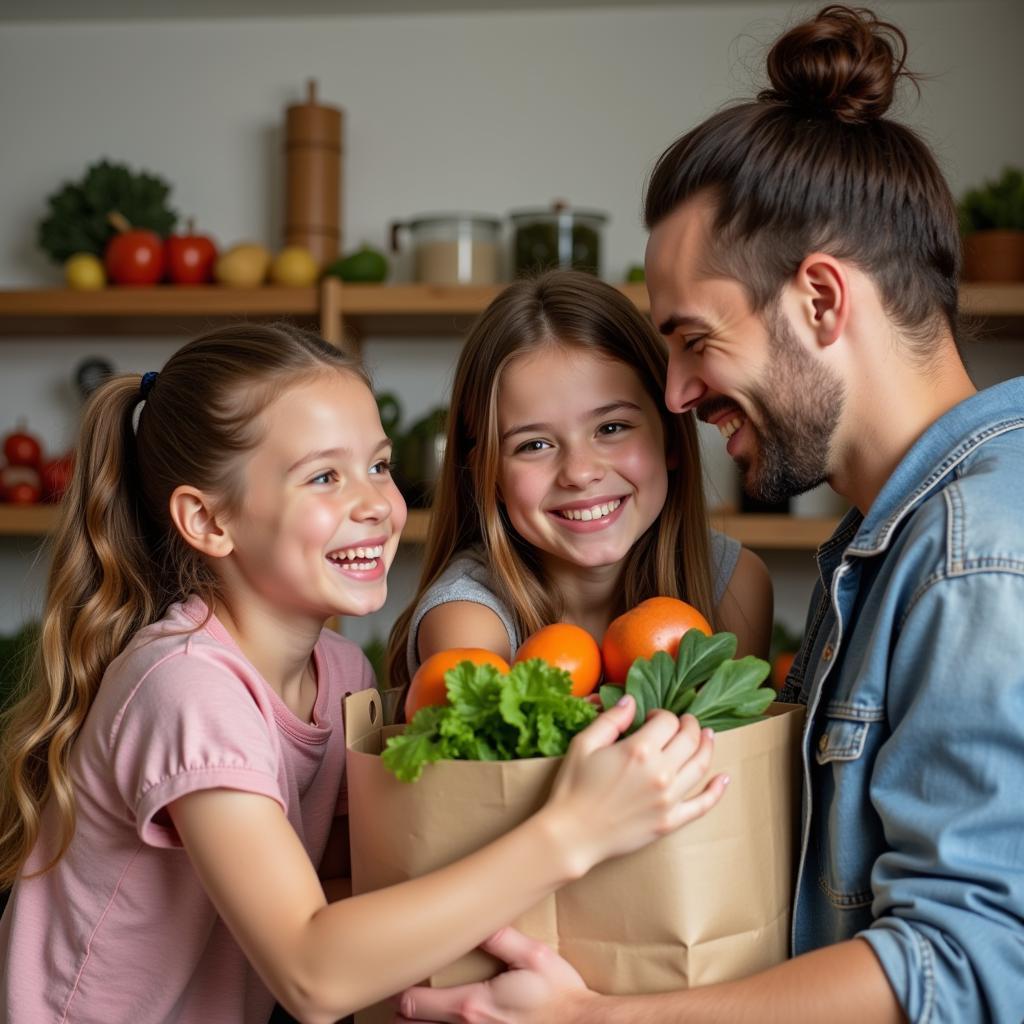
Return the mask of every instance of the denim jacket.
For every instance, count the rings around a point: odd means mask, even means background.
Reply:
[[[853,509],[816,555],[820,573],[803,641],[781,699],[807,704],[807,724],[803,739],[804,807],[792,937],[794,955],[857,936],[870,942],[909,1021],[1016,1024],[1024,1020],[1024,377],[972,395],[931,425],[907,453],[864,517]]]

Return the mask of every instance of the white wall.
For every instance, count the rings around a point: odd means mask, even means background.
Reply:
[[[706,4],[674,8],[633,6],[570,11],[208,21],[3,24],[0,40],[0,287],[43,285],[60,280],[33,241],[46,196],[102,156],[158,172],[174,184],[173,204],[226,244],[248,237],[279,244],[283,209],[281,130],[285,105],[302,100],[306,78],[317,77],[322,99],[345,108],[344,230],[346,247],[364,240],[383,246],[389,221],[425,211],[463,209],[502,214],[515,207],[545,205],[556,197],[610,212],[604,275],[615,279],[644,253],[640,209],[643,182],[659,152],[676,136],[727,101],[756,91],[765,46],[787,22],[820,6],[761,3]],[[918,102],[911,91],[899,110],[934,146],[956,192],[1024,159],[1022,118],[1024,6],[1017,2],[894,1],[875,5],[904,28],[911,42],[911,66],[932,75]],[[25,415],[51,448],[63,447],[72,436],[76,405],[69,381],[74,364],[86,353],[107,354],[124,371],[157,368],[178,340],[0,339],[0,434]],[[458,342],[371,338],[366,351],[380,387],[399,391],[411,418],[443,400]],[[33,542],[0,539],[0,632],[16,627],[36,606],[42,571],[28,569]],[[812,557],[804,553],[770,557],[780,584],[780,614],[792,626],[801,624],[803,598],[813,579]],[[983,383],[1024,369],[1024,345],[992,341],[977,351]],[[380,630],[407,596],[415,570],[414,555],[406,551]],[[364,638],[375,624],[359,623],[349,632]]]

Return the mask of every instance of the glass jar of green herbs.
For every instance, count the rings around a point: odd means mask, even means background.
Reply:
[[[600,277],[602,230],[608,218],[606,214],[596,211],[574,210],[562,203],[554,203],[551,208],[515,211],[509,214],[513,229],[513,268],[516,276],[531,274],[555,267],[585,271]]]

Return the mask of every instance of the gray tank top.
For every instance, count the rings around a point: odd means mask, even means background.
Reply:
[[[493,611],[503,624],[508,638],[510,652],[516,652],[521,640],[511,612],[494,591],[491,574],[477,549],[467,549],[456,556],[433,585],[426,590],[420,599],[411,620],[407,644],[407,661],[410,677],[419,666],[418,647],[418,631],[423,618],[431,609],[447,603],[464,601],[483,605]],[[741,549],[741,543],[712,529],[710,533],[710,546],[713,599],[716,607],[721,600],[735,569]]]

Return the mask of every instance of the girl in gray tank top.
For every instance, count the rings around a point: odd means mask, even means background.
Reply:
[[[772,614],[771,585],[762,562],[734,541],[708,528],[694,414],[672,415],[663,404],[668,358],[650,323],[617,289],[585,273],[554,271],[509,285],[489,306],[468,336],[456,369],[449,416],[446,451],[436,489],[421,581],[414,603],[395,624],[388,653],[392,687],[405,685],[427,653],[455,647],[486,647],[509,659],[527,636],[551,622],[574,622],[599,640],[612,617],[655,595],[679,597],[695,606],[717,628],[737,632],[741,653],[767,654]]]

